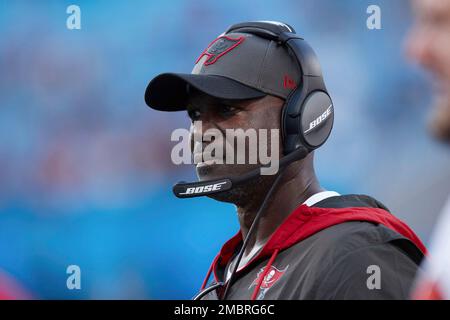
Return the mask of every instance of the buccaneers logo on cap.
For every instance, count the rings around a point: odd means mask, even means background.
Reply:
[[[265,295],[267,290],[268,290],[280,279],[287,269],[288,269],[289,265],[285,268],[282,270],[280,270],[275,267],[271,265],[269,270],[262,282],[260,287],[260,291],[258,296],[257,299],[259,300],[263,299]],[[265,267],[260,269],[260,270],[257,274],[256,278],[249,287],[250,290],[252,287],[257,285],[260,277],[264,273]]]
[[[221,57],[230,51],[235,48],[245,40],[245,37],[242,36],[237,38],[233,38],[226,36],[221,36],[216,39],[204,50],[196,61],[196,64],[205,56],[209,57],[204,62],[205,66],[213,64]]]

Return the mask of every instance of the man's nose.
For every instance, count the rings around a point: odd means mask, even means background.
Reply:
[[[197,135],[204,135],[207,130],[212,129],[218,129],[218,125],[211,119],[207,117],[202,117],[202,119],[200,120],[194,121],[194,122],[191,127],[191,133]]]
[[[191,149],[194,153],[194,149],[202,147],[203,148],[207,146],[210,142],[203,141],[203,137],[205,136],[205,132],[209,130],[210,129],[218,129],[218,127],[215,122],[208,120],[210,119],[204,119],[196,121],[191,125],[190,135]],[[196,143],[197,145],[194,144]]]

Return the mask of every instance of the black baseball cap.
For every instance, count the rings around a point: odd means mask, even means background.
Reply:
[[[147,105],[154,109],[164,111],[178,111],[185,110],[187,105],[191,87],[213,97],[221,99],[240,100],[264,97],[269,94],[285,99],[294,90],[301,80],[301,71],[294,55],[286,47],[272,40],[248,33],[231,32],[222,34],[213,41],[209,45],[199,56],[191,73],[187,74],[179,73],[163,73],[151,80],[147,87],[145,94],[145,100]],[[269,22],[286,29],[289,33],[293,30],[288,25],[277,22]]]

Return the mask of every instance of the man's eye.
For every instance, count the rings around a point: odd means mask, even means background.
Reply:
[[[224,115],[232,115],[236,113],[239,110],[235,107],[227,105],[224,105],[220,107],[220,112]]]
[[[193,110],[188,110],[188,115],[192,121],[195,121],[199,119],[201,115],[200,111],[199,110],[191,109]]]

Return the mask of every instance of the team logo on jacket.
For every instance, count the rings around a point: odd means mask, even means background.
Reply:
[[[288,269],[289,265],[287,265],[284,269],[280,270],[273,266],[270,266],[269,272],[266,275],[261,283],[259,294],[257,298],[258,300],[262,300],[267,292],[283,275],[286,271]],[[260,270],[257,274],[256,278],[249,287],[249,290],[257,285],[261,276],[262,276],[266,267],[264,267],[260,269]]]
[[[235,48],[244,41],[245,37],[242,36],[237,38],[233,38],[226,36],[221,36],[213,41],[201,54],[196,61],[196,65],[205,55],[208,57],[204,62],[204,67],[215,63],[217,60],[230,51]]]

